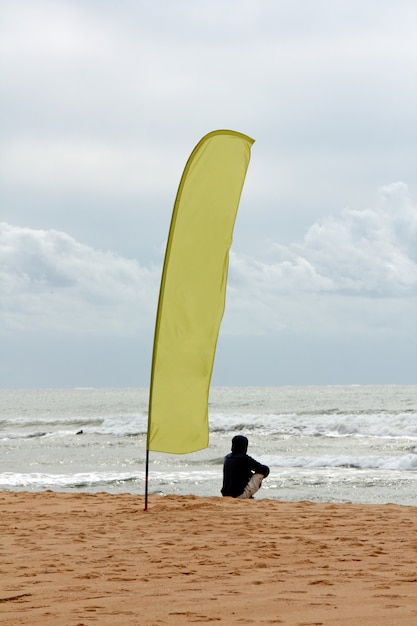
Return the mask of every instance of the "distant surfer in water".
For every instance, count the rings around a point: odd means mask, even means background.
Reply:
[[[247,456],[248,440],[244,435],[238,435],[232,438],[232,445],[231,452],[224,458],[223,473],[223,485],[221,491],[222,495],[237,498],[250,498],[260,489],[263,479],[268,476],[270,471],[268,466],[263,465],[248,455]]]

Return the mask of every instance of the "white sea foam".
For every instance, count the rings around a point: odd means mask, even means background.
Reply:
[[[402,414],[371,414],[358,416],[354,414],[306,415],[287,414],[283,415],[227,414],[209,415],[209,425],[211,433],[222,432],[262,432],[266,435],[296,435],[335,437],[352,436],[383,437],[398,437],[417,438],[417,413]],[[0,433],[0,437],[8,435],[8,428],[14,428],[16,436],[19,432],[26,434],[37,432],[56,432],[61,429],[71,435],[80,428],[83,433],[122,436],[146,434],[147,424],[147,417],[143,415],[123,414],[114,416],[87,418],[83,417],[59,418],[48,417],[33,419],[18,418],[4,423]]]
[[[270,466],[271,472],[258,497],[326,501],[391,502],[417,506],[417,387],[350,387],[268,388],[218,388],[211,391],[209,408],[210,444],[208,448],[188,455],[150,454],[150,492],[205,495],[219,495],[222,478],[222,459],[229,450],[231,437],[239,432],[249,437],[249,454]],[[0,489],[61,490],[93,492],[97,491],[142,493],[144,485],[148,390],[78,389],[79,390],[0,391]]]
[[[366,456],[362,457],[348,456],[335,456],[325,455],[314,457],[305,456],[301,457],[281,456],[263,456],[262,461],[266,464],[272,467],[282,467],[286,468],[290,467],[311,468],[345,468],[368,469],[390,470],[397,471],[417,471],[417,454],[409,454],[399,457],[386,457]]]
[[[50,488],[78,488],[125,482],[142,478],[136,474],[107,472],[97,473],[99,472],[64,474],[38,473],[6,473],[0,474],[0,482],[4,488],[41,488],[45,489]]]

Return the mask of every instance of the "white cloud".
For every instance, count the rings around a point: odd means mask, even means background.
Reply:
[[[417,232],[417,213],[409,198],[406,184],[396,183],[380,189],[380,203],[376,208],[361,211],[345,209],[336,217],[325,217],[311,226],[301,243],[284,246],[272,241],[255,257],[232,251],[224,332],[248,334],[265,333],[282,329],[321,329],[325,324],[327,328],[379,326],[385,328],[398,323],[395,318],[401,310],[401,300],[410,300],[416,295],[417,267],[414,244]],[[160,267],[142,267],[136,260],[128,259],[84,245],[63,232],[21,228],[3,223],[0,230],[0,274],[3,295],[2,330],[51,329],[74,333],[109,333],[132,336],[140,330],[152,333],[161,271]],[[409,305],[406,301],[404,309],[409,316]]]
[[[415,245],[417,238],[417,211],[409,197],[405,183],[395,183],[380,189],[380,206],[362,211],[345,209],[337,216],[324,217],[309,228],[302,242],[284,246],[271,241],[257,259],[232,252],[228,304],[233,310],[233,315],[227,315],[228,329],[233,332],[257,332],[287,328],[321,328],[325,320],[327,327],[335,327],[342,321],[346,325],[348,319],[356,320],[353,324],[375,328],[380,318],[384,327],[389,325],[385,309],[393,313],[392,325],[399,324],[395,317],[401,311],[401,305],[395,305],[395,316],[393,306],[387,302],[399,299],[415,298],[417,294],[417,257]],[[383,306],[376,299],[386,299]]]
[[[151,326],[155,315],[159,269],[141,267],[136,260],[127,259],[86,246],[63,232],[38,230],[17,227],[2,223],[0,227],[0,279],[2,290],[1,331],[59,331],[80,334],[91,334],[110,333],[130,336],[144,326]]]
[[[406,184],[396,183],[380,189],[381,203],[379,207],[362,211],[345,208],[339,218],[331,217],[324,219],[310,228],[301,246],[293,246],[302,254],[306,255],[321,275],[325,275],[333,281],[333,288],[339,292],[383,296],[414,295],[417,284],[417,256],[412,242],[416,242],[417,228],[417,211],[408,197]]]
[[[331,292],[372,296],[408,296],[414,294],[417,283],[417,253],[414,245],[417,238],[417,212],[408,195],[407,185],[400,182],[381,188],[380,193],[381,206],[361,211],[345,208],[339,215],[324,217],[309,228],[301,244],[294,243],[286,248],[272,241],[264,254],[270,259],[266,261],[241,258],[232,260],[234,280],[249,280],[263,287],[268,286],[278,293],[315,292],[320,293]]]

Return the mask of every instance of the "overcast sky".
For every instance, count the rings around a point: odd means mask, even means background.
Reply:
[[[417,380],[417,141],[417,4],[412,0],[133,0],[0,0],[1,125],[0,168],[1,200],[0,229],[0,387],[148,386],[154,327],[162,263],[174,199],[186,159],[202,135],[224,127],[248,134],[255,142],[236,223],[231,254],[226,310],[219,338],[213,378],[214,385],[415,384]]]

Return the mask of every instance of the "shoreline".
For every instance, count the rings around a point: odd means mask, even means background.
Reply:
[[[2,491],[0,495],[0,529],[2,538],[0,610],[0,622],[5,626],[32,625],[85,626],[89,623],[151,626],[217,622],[228,624],[351,624],[408,625],[417,621],[417,575],[414,570],[417,557],[417,508],[408,505],[292,502],[264,499],[247,501],[218,497],[149,495],[149,509],[144,511],[144,497],[130,494]]]

